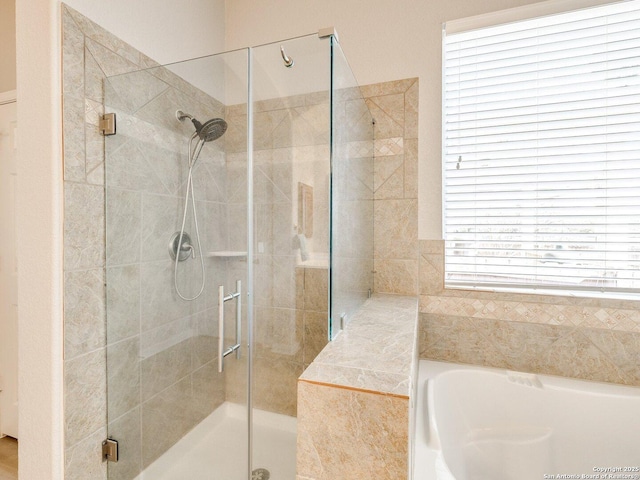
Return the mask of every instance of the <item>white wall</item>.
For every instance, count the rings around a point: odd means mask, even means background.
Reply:
[[[17,2],[16,9],[17,81],[18,110],[17,151],[18,173],[17,202],[19,211],[17,217],[18,264],[19,272],[18,286],[19,322],[18,332],[19,360],[19,397],[20,401],[19,424],[19,475],[21,479],[45,479],[57,480],[62,478],[63,464],[62,307],[62,178],[61,155],[60,60],[59,8],[57,2],[50,0],[30,0]],[[34,121],[43,126],[35,136],[32,130],[21,126],[33,125]]]
[[[228,0],[226,6],[226,49],[260,44],[314,32],[325,26],[336,26],[342,47],[360,85],[412,77],[420,77],[419,134],[419,164],[420,168],[419,199],[419,236],[423,239],[440,239],[442,235],[441,218],[441,37],[442,22],[531,3],[535,0],[325,0],[321,1],[301,0]]]
[[[16,86],[15,50],[16,46],[15,39],[15,0],[0,0],[0,93],[15,90]]]
[[[86,0],[64,0],[65,3],[153,59],[164,64],[220,52],[224,49],[224,0],[110,0],[106,1]]]

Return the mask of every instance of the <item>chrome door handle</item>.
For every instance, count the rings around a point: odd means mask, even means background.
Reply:
[[[225,296],[224,291],[224,286],[220,284],[218,292],[219,300],[218,299],[219,306],[218,316],[219,326],[218,353],[218,373],[223,372],[224,366],[224,358],[234,352],[236,352],[236,358],[240,358],[241,334],[241,280],[236,280],[236,292]],[[225,329],[224,322],[224,303],[236,298],[236,335],[235,344],[225,349],[224,346],[224,333]]]

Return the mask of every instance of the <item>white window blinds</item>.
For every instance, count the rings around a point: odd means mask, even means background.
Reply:
[[[629,1],[444,36],[443,94],[444,220],[445,244],[445,283],[448,287],[511,288],[531,288],[640,292],[640,1]]]

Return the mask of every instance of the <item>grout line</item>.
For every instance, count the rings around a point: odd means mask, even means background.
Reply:
[[[405,400],[409,401],[409,396],[407,395],[388,393],[372,390],[348,386],[334,384],[310,380],[298,378],[298,383],[306,383],[312,385],[321,386],[330,388],[339,389],[381,396],[388,397],[396,398]]]

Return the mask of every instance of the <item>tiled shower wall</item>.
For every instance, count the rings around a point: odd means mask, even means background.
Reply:
[[[180,107],[204,119],[222,115],[224,106],[164,69],[138,71],[156,64],[70,8],[63,6],[65,241],[65,407],[66,478],[106,478],[106,464],[101,461],[100,444],[107,434],[106,425],[108,418],[110,434],[116,436],[127,454],[119,464],[110,464],[111,478],[132,478],[224,400],[224,377],[217,374],[213,359],[215,351],[213,295],[203,295],[199,301],[188,303],[178,299],[169,287],[173,282],[173,264],[167,254],[168,235],[179,225],[186,172],[185,140],[191,132],[191,125],[181,125],[172,114]],[[226,224],[225,170],[223,150],[210,144],[203,150],[197,171],[198,205],[204,245],[213,250],[226,249],[226,239],[206,225]],[[106,140],[106,148],[111,160],[105,172],[105,138],[98,134],[97,122],[106,95],[108,108],[118,113],[119,134]],[[199,267],[192,262],[192,273],[187,265],[181,265],[179,283],[187,293],[198,291]],[[225,264],[223,260],[207,259],[208,285],[224,282]],[[104,193],[105,175],[110,188]],[[107,404],[107,370],[110,379]],[[109,324],[104,321],[108,310]],[[105,200],[107,217],[105,233]]]
[[[418,216],[418,80],[414,78],[360,87],[374,121],[374,290],[378,293],[389,293],[405,295],[418,295],[418,264],[419,254],[417,220]]]
[[[180,300],[174,288],[174,263],[168,253],[169,238],[181,225],[187,176],[187,140],[194,129],[190,121],[179,123],[174,114],[179,108],[199,118],[222,117],[224,106],[162,67],[111,77],[105,83],[105,109],[118,115],[118,135],[106,137],[106,230],[108,419],[109,434],[120,441],[128,453],[116,464],[109,465],[109,477],[130,480],[154,461],[225,400],[225,377],[217,372],[217,305],[216,286],[226,283],[226,263],[224,259],[206,256],[206,252],[227,250],[226,225],[226,170],[223,140],[204,145],[193,172],[194,186],[202,247],[205,251],[205,288],[203,294],[193,301]],[[199,258],[178,263],[177,284],[184,296],[194,297],[201,287],[202,275]],[[185,228],[198,249],[193,215],[189,213]]]
[[[197,302],[185,303],[177,299],[171,290],[173,266],[167,255],[168,235],[179,225],[186,174],[186,139],[191,132],[190,122],[178,123],[173,114],[178,107],[200,118],[228,117],[230,127],[225,137],[203,149],[194,177],[203,244],[209,250],[246,250],[246,116],[215,101],[149,59],[70,8],[63,5],[64,164],[65,178],[65,381],[66,479],[106,478],[107,464],[102,461],[100,444],[110,431],[128,454],[117,464],[110,464],[110,478],[132,478],[224,400],[245,402],[243,362],[229,362],[226,375],[218,374],[212,361],[215,353],[215,287],[223,283],[230,292],[236,279],[246,276],[246,259],[207,258],[207,291]],[[256,315],[261,319],[256,335],[256,407],[294,416],[297,377],[325,344],[327,336],[327,269],[296,268],[297,247],[292,242],[296,182],[307,172],[315,172],[314,219],[317,223],[312,245],[316,253],[326,253],[329,231],[318,226],[328,224],[327,176],[317,169],[328,168],[328,97],[325,93],[256,104],[259,149],[256,153],[257,238],[261,243],[256,268],[258,288],[256,295]],[[105,96],[108,109],[118,114],[118,135],[104,139],[96,129]],[[200,268],[192,262],[192,273],[181,263],[179,283],[187,293],[197,291]],[[110,160],[105,172],[105,148]],[[107,403],[107,370],[110,379]],[[292,164],[302,172],[293,174]]]
[[[444,289],[444,242],[440,240],[417,240],[417,80],[410,79],[361,87],[375,120],[375,247],[375,292],[420,295],[421,336],[420,351],[422,358],[483,365],[633,385],[640,385],[640,302],[588,299],[556,296],[496,293]]]
[[[313,187],[313,235],[307,239],[308,249],[312,256],[326,257],[328,253],[329,95],[325,92],[254,102],[254,235],[256,240],[254,262],[255,281],[254,304],[254,346],[253,395],[255,408],[296,416],[296,383],[299,376],[327,341],[327,268],[309,268],[298,266],[299,248],[297,241],[298,181]],[[246,208],[246,105],[227,106],[225,115],[229,125],[226,147],[229,176],[229,219],[242,218]],[[227,371],[227,399],[241,403],[245,400],[244,376],[237,373],[246,368],[246,357],[237,362],[230,362]],[[229,221],[231,244],[246,246],[246,221]],[[231,269],[229,276],[242,274]],[[246,263],[237,267],[246,269]]]

